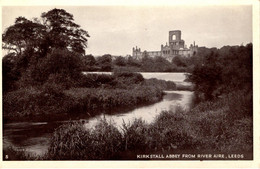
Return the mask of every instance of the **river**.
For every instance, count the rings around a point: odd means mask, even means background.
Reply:
[[[30,122],[16,122],[5,124],[3,126],[3,144],[4,148],[11,146],[17,148],[26,150],[35,154],[40,155],[46,152],[48,148],[50,138],[55,128],[64,123],[70,120],[79,120],[78,118],[74,119],[71,119],[71,117],[65,117],[57,121],[52,121]],[[161,111],[166,110],[174,110],[177,106],[181,106],[185,109],[189,109],[193,92],[187,91],[165,91],[166,94],[161,101],[151,105],[136,108],[132,110],[125,110],[125,112],[114,114],[101,114],[91,118],[87,117],[80,117],[81,121],[83,119],[87,121],[84,127],[90,128],[94,126],[99,120],[99,119],[105,117],[109,121],[115,124],[118,128],[123,122],[130,123],[136,118],[140,118],[146,122],[150,123],[159,115]],[[141,73],[145,79],[154,78],[173,81],[179,84],[190,85],[186,82],[184,82],[185,78],[185,73]]]

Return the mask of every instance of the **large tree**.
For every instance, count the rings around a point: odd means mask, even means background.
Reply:
[[[42,17],[45,27],[46,25],[47,36],[46,38],[48,47],[53,47],[60,48],[65,47],[71,51],[83,54],[85,53],[85,49],[87,46],[87,39],[89,36],[88,32],[80,28],[80,26],[74,22],[73,15],[69,13],[62,9],[56,9],[56,8],[46,13],[43,13],[41,17]]]
[[[66,48],[70,51],[79,53],[84,55],[87,44],[87,39],[89,36],[88,32],[80,28],[80,26],[74,22],[73,15],[69,13],[62,9],[56,9],[56,8],[42,14],[40,19],[35,19],[31,21],[23,17],[18,17],[16,20],[14,25],[12,25],[6,29],[2,36],[3,44],[3,49],[7,49],[14,52],[19,55],[28,49],[33,48],[35,52],[40,53],[45,56],[50,49],[55,48]]]
[[[39,50],[39,46],[40,42],[44,39],[46,28],[45,26],[39,23],[36,23],[27,19],[23,17],[17,17],[14,24],[6,29],[2,36],[3,45],[2,48],[6,50],[9,50],[9,53],[14,52],[17,54],[15,55],[20,55],[26,50],[30,48],[32,48],[36,50]]]
[[[59,74],[69,72],[65,69],[75,73],[74,69],[79,71],[75,74],[79,74],[81,65],[78,59],[85,55],[85,51],[89,35],[87,31],[83,30],[79,25],[74,22],[73,15],[62,9],[56,9],[56,8],[44,13],[42,13],[41,18],[36,18],[32,20],[29,20],[23,17],[18,17],[13,25],[9,26],[4,32],[2,36],[3,44],[2,49],[9,50],[7,55],[8,59],[3,59],[4,63],[3,72],[4,79],[14,83],[15,80],[19,80],[19,84],[27,85],[26,82],[30,84],[44,84],[51,74]],[[70,78],[75,79],[73,74]],[[53,68],[52,62],[56,64]],[[62,61],[67,61],[66,63]]]

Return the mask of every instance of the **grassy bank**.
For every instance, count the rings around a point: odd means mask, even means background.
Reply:
[[[125,107],[125,108],[132,107],[144,104],[151,104],[162,99],[163,95],[163,90],[175,90],[176,86],[175,83],[156,79],[148,80],[144,79],[141,74],[135,73],[118,72],[111,75],[103,75],[91,74],[83,76],[81,80],[77,84],[70,88],[65,88],[63,84],[51,83],[48,82],[41,86],[23,88],[6,93],[3,97],[4,113],[4,119],[13,120],[19,120],[20,117],[27,118],[33,118],[36,116],[46,116],[48,119],[58,114],[70,114],[87,113],[91,116],[93,116],[97,113],[103,110],[110,110],[116,107],[116,108]]]
[[[89,160],[98,159],[103,160],[114,159],[136,159],[136,154],[154,154],[185,153],[203,153],[244,154],[244,159],[251,159],[253,148],[253,125],[251,112],[249,102],[251,97],[241,97],[249,95],[243,91],[236,91],[213,101],[202,102],[189,111],[185,111],[179,108],[174,112],[168,111],[163,112],[157,117],[153,123],[147,124],[139,118],[131,123],[125,122],[121,128],[116,127],[110,122],[103,119],[99,123],[94,129],[86,129],[82,123],[71,122],[63,125],[56,129],[53,134],[48,152],[43,156],[36,159],[53,160]]]
[[[243,153],[248,154],[252,153],[253,140],[252,121],[252,116],[248,114],[251,110],[248,106],[248,98],[239,98],[244,94],[242,90],[229,94],[220,99],[214,101],[201,103],[190,111],[184,111],[180,108],[173,112],[162,112],[152,124],[147,124],[138,118],[131,124],[125,123],[120,130],[106,121],[101,121],[94,130],[87,130],[80,124],[76,123],[72,123],[62,126],[56,130],[53,136],[49,150],[46,157],[50,159],[102,159],[135,159],[137,154],[150,153],[159,153],[182,152],[199,153],[204,152],[212,153],[216,152],[221,153]],[[240,103],[235,106],[234,103]],[[249,155],[247,158],[251,158]]]

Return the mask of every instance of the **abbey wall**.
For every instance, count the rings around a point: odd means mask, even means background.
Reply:
[[[161,45],[161,50],[159,51],[144,51],[142,52],[140,48],[133,48],[132,54],[134,54],[132,56],[137,59],[140,59],[146,55],[152,57],[159,56],[163,57],[168,60],[171,61],[173,57],[178,56],[191,56],[198,52],[198,45],[192,44],[191,44],[189,48],[186,47],[185,42],[185,41],[181,39],[181,31],[179,30],[175,30],[173,31],[169,31],[169,36],[168,45],[166,42],[166,45]]]

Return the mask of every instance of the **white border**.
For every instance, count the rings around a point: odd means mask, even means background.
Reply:
[[[260,100],[260,71],[259,38],[260,40],[259,31],[259,0],[192,0],[194,1],[188,0],[175,1],[165,0],[127,0],[72,0],[74,1],[66,0],[1,0],[1,6],[51,6],[55,5],[70,6],[76,6],[80,5],[85,6],[149,6],[190,5],[196,5],[200,6],[213,5],[253,5],[253,36],[254,58],[253,70],[254,84],[253,82],[254,90],[254,161],[249,161],[199,161],[2,161],[2,134],[0,137],[0,151],[1,149],[0,158],[0,168],[48,168],[46,167],[57,168],[61,167],[64,168],[148,168],[218,168],[260,168],[260,148],[259,144],[260,138],[259,124],[260,120],[259,108]],[[1,17],[2,15],[2,7],[1,10]],[[2,122],[2,115],[0,118]],[[0,19],[2,22],[2,16]],[[0,64],[2,67],[2,61]],[[2,124],[1,126],[1,132],[2,130]],[[0,27],[2,33],[2,28]]]

